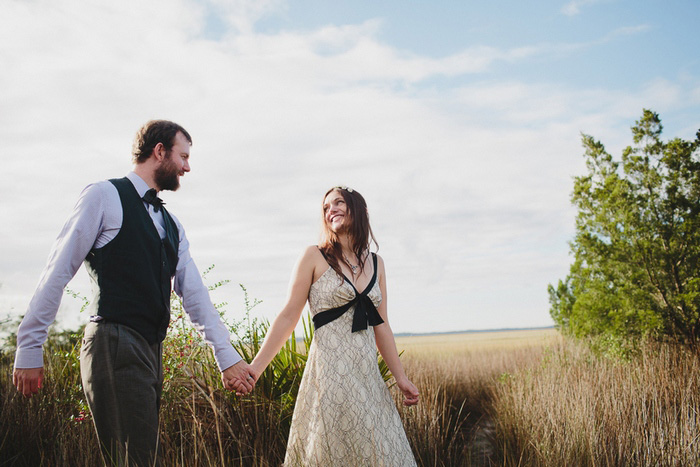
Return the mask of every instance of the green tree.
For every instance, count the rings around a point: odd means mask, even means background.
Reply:
[[[574,260],[568,276],[555,287],[550,284],[549,291],[552,317],[560,328],[578,337],[591,336],[631,343],[641,336],[682,342],[700,351],[700,215],[700,129],[693,142],[676,138],[666,142],[661,141],[662,125],[657,113],[644,109],[642,117],[632,128],[634,145],[624,150],[620,161],[614,160],[601,143],[586,135],[582,136],[588,174],[575,178],[572,202],[578,211],[575,238],[571,244]]]

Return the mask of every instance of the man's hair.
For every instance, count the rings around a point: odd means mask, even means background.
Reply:
[[[177,133],[181,132],[192,145],[192,139],[189,133],[181,126],[173,122],[165,120],[151,120],[142,126],[137,133],[133,144],[132,155],[132,159],[134,163],[143,163],[150,157],[153,150],[158,143],[162,143],[167,152],[171,150]]]

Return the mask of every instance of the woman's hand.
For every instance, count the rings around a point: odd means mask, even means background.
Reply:
[[[248,367],[247,369],[248,373],[245,384],[242,380],[231,379],[225,386],[230,390],[235,391],[237,396],[243,396],[251,393],[257,380],[265,369],[261,364],[254,359]]]
[[[404,395],[403,405],[408,406],[416,405],[419,400],[419,392],[416,386],[409,380],[406,378],[401,380],[397,380],[397,385]]]
[[[254,358],[250,365],[251,369],[252,372],[256,375],[255,377],[256,381],[262,374],[266,368],[266,366],[262,366],[262,365],[259,361]]]
[[[246,395],[252,391],[259,376],[259,373],[253,370],[252,366],[243,360],[240,361],[228,368],[222,372],[222,381],[225,388],[231,390],[235,390],[237,395]]]

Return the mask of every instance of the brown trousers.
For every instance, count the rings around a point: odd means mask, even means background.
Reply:
[[[104,460],[106,465],[152,466],[158,464],[158,417],[163,379],[162,368],[162,344],[150,344],[136,331],[126,326],[116,323],[100,321],[88,323],[85,329],[80,358],[83,387],[93,418]]]

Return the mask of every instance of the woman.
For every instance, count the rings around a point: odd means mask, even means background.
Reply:
[[[323,240],[321,245],[307,248],[295,266],[287,302],[271,326],[261,349],[250,366],[258,376],[282,347],[295,328],[308,298],[316,332],[309,353],[292,420],[284,465],[342,465],[346,466],[365,465],[401,466],[416,465],[395,405],[377,366],[376,352],[378,348],[404,396],[404,405],[417,405],[419,392],[404,373],[387,317],[385,268],[382,258],[369,251],[370,241],[376,243],[370,227],[365,199],[357,192],[347,187],[334,187],[326,193],[323,203]]]

